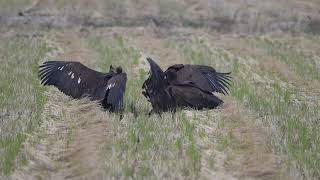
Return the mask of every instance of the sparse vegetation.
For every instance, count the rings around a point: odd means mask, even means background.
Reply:
[[[119,173],[125,176],[135,178],[143,178],[155,176],[160,177],[177,177],[185,173],[192,177],[196,177],[200,169],[201,154],[194,138],[195,130],[195,124],[187,119],[185,113],[180,111],[173,116],[171,113],[164,113],[161,117],[155,114],[150,117],[147,116],[149,104],[141,94],[141,90],[142,84],[146,78],[146,72],[140,66],[138,50],[127,46],[122,37],[117,36],[117,38],[105,40],[101,37],[91,39],[90,44],[99,53],[101,58],[99,62],[101,62],[99,67],[106,70],[112,62],[116,65],[122,65],[128,74],[128,80],[125,98],[126,106],[126,112],[123,119],[120,122],[117,117],[112,120],[113,125],[112,134],[115,135],[111,144],[106,144],[107,156],[108,162],[106,162],[107,170],[107,174],[116,177]],[[117,62],[111,61],[118,58]],[[193,119],[196,123],[196,118]],[[109,42],[108,44],[102,42]]]
[[[39,1],[27,0],[17,1],[1,0],[0,8],[0,21],[10,25],[6,20],[28,7],[29,13],[39,20],[32,21],[27,14],[16,19],[15,26],[1,26],[0,39],[0,178],[13,174],[13,179],[27,179],[55,177],[122,179],[286,179],[294,177],[298,179],[318,179],[320,175],[320,127],[319,123],[320,99],[320,71],[319,41],[318,2],[298,0],[291,1],[275,0],[257,2],[241,1],[213,1],[143,0],[127,1],[105,0],[77,0]],[[224,105],[218,109],[205,111],[181,110],[175,113],[164,113],[160,116],[155,114],[149,117],[150,104],[141,94],[141,87],[148,74],[148,66],[143,63],[145,56],[153,56],[161,66],[178,63],[188,63],[209,65],[222,72],[232,71],[233,80],[229,96],[223,96]],[[51,57],[63,60],[78,60],[100,71],[108,71],[110,65],[121,66],[128,75],[128,79],[125,97],[125,109],[123,119],[119,120],[119,115],[104,112],[95,104],[86,99],[72,100],[53,88],[43,88],[39,83],[36,73],[38,62],[43,60],[45,53],[52,50],[47,46],[49,42],[56,48]],[[29,7],[32,3],[36,7]],[[50,35],[50,42],[46,38]]]
[[[1,0],[0,3],[0,15],[4,14],[8,14],[17,13],[19,11],[23,10],[23,8],[27,8],[26,7],[31,5],[32,0]]]
[[[106,16],[114,18],[118,20],[121,20],[121,18],[126,17],[127,11],[125,4],[126,2],[125,0],[123,1],[112,0],[108,0],[106,1],[105,2],[105,14]]]
[[[258,42],[257,44],[261,46],[267,50],[268,54],[278,60],[287,64],[294,72],[298,73],[300,77],[306,80],[310,80],[310,78],[313,79],[320,80],[320,68],[316,63],[318,56],[311,54],[307,54],[302,51],[303,50],[296,49],[289,44],[287,43],[282,43],[281,41],[269,39],[267,38],[260,38],[256,41]]]
[[[42,40],[29,38],[18,37],[13,37],[4,40],[1,48],[6,50],[1,58],[0,77],[1,77],[0,90],[1,90],[0,97],[1,115],[0,134],[0,165],[1,173],[7,174],[11,173],[14,161],[16,156],[19,151],[21,145],[29,133],[38,125],[42,108],[45,102],[45,98],[43,95],[44,89],[37,80],[37,69],[38,61],[43,58],[48,49],[46,45]]]
[[[103,37],[95,36],[94,37],[90,37],[89,46],[98,52],[100,60],[96,66],[103,71],[108,71],[110,66],[110,65],[117,66],[121,66],[126,73],[127,71],[128,77],[127,86],[125,96],[125,109],[133,111],[137,111],[136,106],[138,105],[144,104],[144,108],[146,107],[146,103],[143,98],[137,99],[141,94],[140,91],[143,81],[145,80],[146,74],[145,70],[139,67],[139,61],[140,55],[138,51],[132,47],[127,47],[124,40],[122,36],[117,36],[113,39],[108,39],[104,40]],[[144,111],[143,109],[139,109],[140,111]],[[108,41],[110,43],[104,43]]]
[[[188,44],[184,43],[180,47],[186,58],[193,63],[208,64],[218,68],[223,64],[228,67],[232,67],[234,82],[231,91],[231,95],[244,105],[246,105],[254,111],[258,117],[262,117],[262,120],[269,128],[274,130],[271,141],[272,147],[275,151],[279,151],[288,155],[288,161],[294,166],[302,170],[306,177],[315,177],[320,176],[318,169],[313,167],[320,167],[319,161],[320,157],[318,152],[320,144],[319,137],[320,127],[318,123],[319,111],[319,104],[315,103],[319,97],[313,97],[313,101],[309,101],[310,97],[303,96],[300,92],[300,87],[290,88],[292,82],[288,81],[285,82],[272,74],[272,70],[265,72],[259,71],[259,60],[248,66],[247,60],[238,55],[234,55],[227,51],[212,48],[211,49],[203,43],[196,41],[190,41]],[[310,58],[302,52],[298,52],[292,48],[277,41],[265,40],[263,48],[267,48],[267,52],[280,61],[284,61],[295,72],[300,75],[301,79],[315,79],[319,76],[318,69],[312,57]],[[227,146],[233,146],[235,143],[227,143],[233,139],[230,135],[224,136],[218,139],[220,145],[223,149]],[[258,85],[255,76],[266,79],[262,84]],[[260,44],[261,40],[256,42]],[[307,89],[310,87],[302,87]]]
[[[173,0],[159,0],[157,1],[158,5],[158,12],[160,17],[172,19],[177,19],[182,18],[185,11],[185,7],[183,7],[183,3],[181,1]]]

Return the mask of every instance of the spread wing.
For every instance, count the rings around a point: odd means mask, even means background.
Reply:
[[[231,80],[231,75],[230,77],[231,72],[225,73],[216,72],[213,68],[206,66],[198,66],[198,69],[207,80],[212,89],[211,91],[213,92],[217,92],[221,93],[225,95],[229,93],[230,84]]]
[[[149,76],[147,80],[145,81],[143,85],[143,89],[146,90],[146,94],[143,95],[150,96],[150,94],[157,94],[159,90],[163,90],[164,89],[166,85],[164,77],[164,73],[161,69],[151,58],[147,58],[148,63],[149,61],[150,67]]]
[[[230,86],[231,78],[230,73],[220,73],[215,71],[212,67],[200,65],[184,65],[184,67],[177,70],[177,79],[182,82],[185,81],[190,81],[192,82],[200,88],[207,91],[212,92],[217,92],[221,93],[225,95],[229,93],[228,92]]]
[[[39,68],[39,76],[43,85],[52,85],[56,87],[65,94],[70,96],[74,98],[79,98],[85,95],[93,94],[99,85],[103,87],[106,83],[108,78],[112,76],[111,74],[106,74],[95,71],[85,66],[79,62],[65,61],[47,61],[42,64]]]
[[[111,110],[117,112],[119,112],[121,109],[123,105],[123,99],[125,91],[127,79],[127,74],[125,73],[121,73],[112,77],[108,82],[106,87],[107,91],[107,98],[106,96],[107,104],[110,105],[111,105]]]

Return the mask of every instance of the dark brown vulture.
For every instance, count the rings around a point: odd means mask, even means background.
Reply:
[[[150,65],[150,74],[148,78],[143,85],[143,90],[142,94],[151,102],[153,108],[153,112],[159,113],[163,111],[174,111],[178,108],[183,108],[188,107],[198,109],[208,108],[209,109],[215,108],[224,102],[218,98],[210,91],[197,85],[198,84],[189,79],[183,79],[179,78],[179,73],[176,71],[167,71],[165,74],[161,69],[151,58],[146,58]]]
[[[166,75],[171,72],[177,73],[176,74],[177,78],[175,79],[181,82],[186,81],[190,81],[200,88],[207,91],[212,92],[216,92],[221,93],[225,95],[228,94],[231,79],[230,74],[232,73],[222,73],[216,72],[216,70],[209,66],[199,65],[181,64],[178,64],[171,66],[165,71],[165,75]],[[169,79],[168,78],[169,83],[171,83]]]
[[[115,69],[111,66],[108,73],[104,73],[98,72],[89,68],[85,66],[79,62],[67,61],[47,61],[42,64],[39,68],[39,76],[43,85],[52,85],[58,88],[61,92],[76,99],[89,96],[90,100],[98,101],[104,108],[113,112],[121,112],[123,105],[123,98],[125,90],[126,85],[127,77],[126,73],[122,72],[121,66]]]

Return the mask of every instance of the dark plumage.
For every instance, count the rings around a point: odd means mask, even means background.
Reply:
[[[150,65],[150,74],[148,79],[144,82],[143,87],[143,95],[151,102],[154,112],[170,111],[174,111],[178,108],[191,107],[191,108],[200,109],[207,108],[211,109],[220,105],[224,102],[213,95],[211,91],[209,91],[204,88],[200,87],[195,83],[189,79],[184,80],[184,79],[178,77],[180,76],[178,72],[173,70],[168,71],[167,70],[165,74],[161,69],[151,58],[146,58]]]
[[[113,112],[117,112],[121,111],[123,103],[123,97],[125,90],[126,85],[127,77],[126,73],[122,72],[121,66],[116,69],[114,69],[111,65],[108,73],[102,73],[91,69],[85,66],[79,62],[67,61],[47,61],[42,64],[39,68],[39,76],[43,85],[52,85],[56,87],[65,94],[74,98],[88,97],[92,100],[97,101],[105,108]]]
[[[176,65],[171,66],[165,71],[165,75],[166,75],[171,72],[175,72],[177,74],[177,78],[176,79],[181,82],[186,81],[190,81],[193,83],[198,87],[204,90],[211,92],[216,92],[224,94],[224,95],[228,94],[228,92],[230,85],[231,78],[230,73],[222,73],[216,72],[216,70],[209,66],[199,65],[180,64],[176,64]],[[169,83],[171,83],[170,81],[169,79]]]

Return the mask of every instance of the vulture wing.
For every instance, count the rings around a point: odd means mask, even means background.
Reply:
[[[177,74],[177,79],[181,82],[186,81],[190,81],[192,82],[200,88],[207,91],[213,92],[217,92],[221,93],[225,95],[229,93],[228,92],[230,85],[231,78],[230,73],[221,73],[214,71],[216,70],[211,67],[202,65],[184,65],[183,67],[174,65],[174,66],[169,67],[167,71],[166,72],[170,70],[175,70]]]
[[[106,106],[111,106],[111,110],[117,112],[121,111],[121,110],[123,103],[123,98],[125,91],[127,78],[127,74],[125,73],[121,73],[112,77],[108,82],[106,88],[107,92],[105,100],[106,100]]]
[[[216,72],[216,70],[211,67],[207,66],[204,66],[199,65],[195,66],[197,69],[202,75],[204,77],[208,80],[207,81],[211,87],[212,91],[211,89],[212,92],[217,92],[221,93],[225,95],[229,93],[228,92],[230,85],[231,79],[231,75],[230,77],[231,72],[227,73],[224,73]]]
[[[223,103],[223,101],[218,98],[211,93],[198,88],[198,87],[192,85],[180,84],[182,85],[177,85],[169,86],[169,91],[174,99],[177,107],[189,107],[199,109],[207,108],[211,109],[216,107]]]
[[[178,71],[184,67],[184,65],[182,64],[176,64],[174,65],[173,65],[169,67],[168,68],[166,71],[167,72],[169,70],[173,70],[177,72]]]
[[[80,98],[83,96],[92,94],[99,88],[103,88],[107,82],[108,79],[111,78],[114,73],[101,73],[88,68],[79,62],[65,61],[48,61],[42,64],[39,68],[39,76],[43,85],[52,85],[56,87],[65,94],[70,96],[74,98]]]
[[[148,63],[149,61],[150,67],[149,78],[144,82],[143,87],[147,92],[148,95],[150,95],[150,93],[155,94],[157,94],[159,90],[164,90],[166,83],[164,77],[164,73],[161,69],[151,58],[147,58]]]

